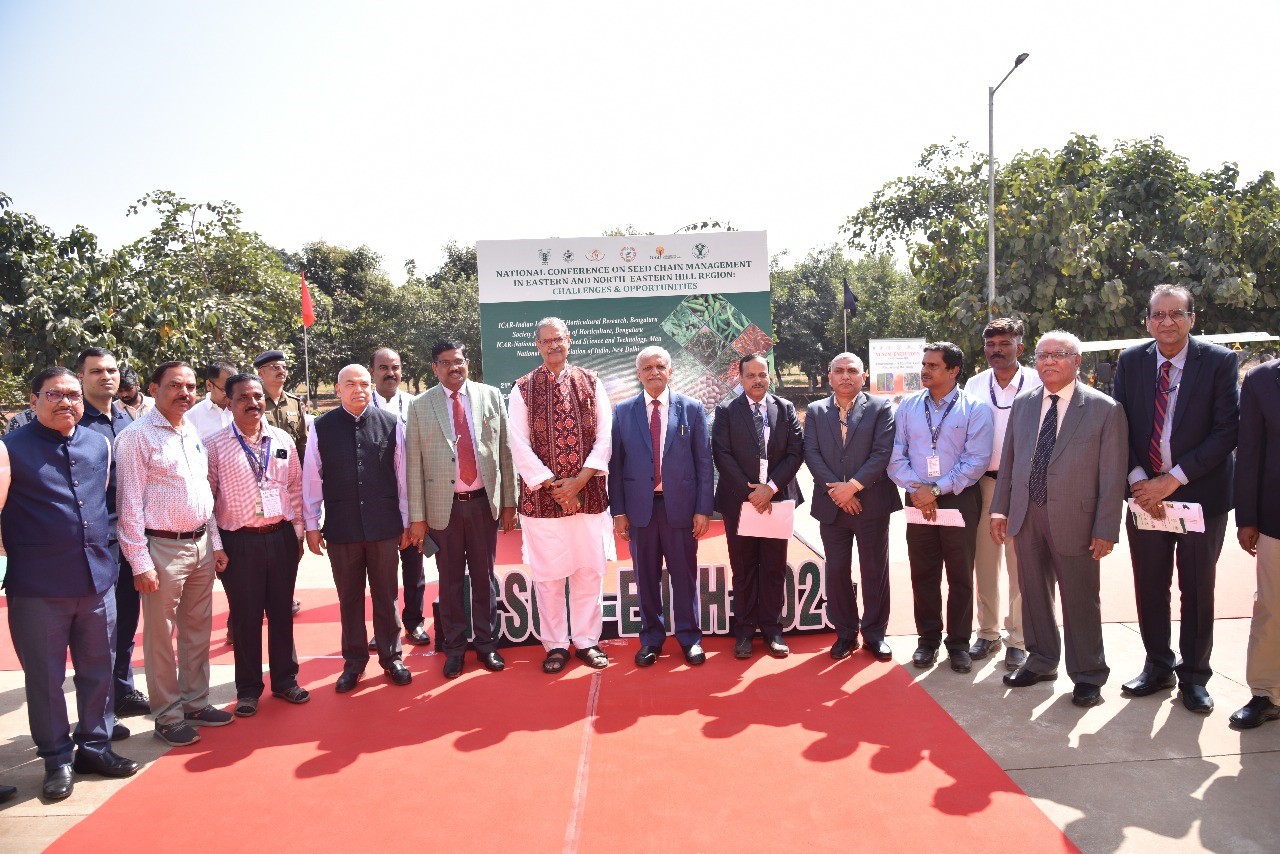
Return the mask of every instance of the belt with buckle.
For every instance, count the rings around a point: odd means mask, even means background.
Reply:
[[[469,501],[480,497],[486,495],[486,490],[482,488],[474,491],[457,493],[454,494],[455,500],[462,501]]]
[[[203,525],[194,531],[188,532],[177,532],[149,529],[144,529],[144,533],[148,536],[175,540],[198,539],[204,535],[207,529],[207,525]]]
[[[282,519],[274,523],[268,525],[257,527],[246,526],[228,531],[222,533],[245,533],[259,535],[264,535],[275,532],[287,524],[289,524],[289,520]]]

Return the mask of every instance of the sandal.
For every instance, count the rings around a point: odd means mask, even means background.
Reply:
[[[272,696],[283,699],[292,704],[302,704],[308,702],[310,698],[310,693],[296,684],[284,691],[273,691]]]
[[[567,649],[561,648],[554,648],[549,650],[542,664],[543,672],[549,674],[561,673],[569,659],[569,654]]]
[[[237,699],[234,714],[238,717],[249,717],[255,715],[258,710],[258,699],[253,697],[242,697]]]
[[[609,660],[606,654],[597,646],[594,646],[589,648],[576,650],[576,656],[591,667],[595,669],[602,669],[608,666]]]

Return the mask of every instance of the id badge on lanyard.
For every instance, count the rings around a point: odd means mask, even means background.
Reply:
[[[277,485],[268,481],[261,484],[258,505],[258,516],[266,518],[278,517],[284,515],[280,491]]]
[[[934,478],[940,478],[942,474],[940,460],[936,452],[927,457],[927,477]]]

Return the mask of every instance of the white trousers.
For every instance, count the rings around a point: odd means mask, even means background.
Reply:
[[[1257,545],[1257,585],[1247,649],[1246,680],[1254,696],[1267,696],[1274,703],[1280,703],[1280,540],[1260,534]]]
[[[585,649],[598,645],[602,629],[603,614],[601,598],[603,576],[597,567],[580,568],[568,577],[568,602],[566,606],[566,578],[535,582],[535,593],[539,616],[539,635],[546,650],[570,647],[570,620],[572,625],[572,644],[579,649]]]
[[[1009,609],[1004,622],[1007,646],[1025,650],[1022,628],[1022,602],[1018,576],[1016,553],[1011,539],[1003,545],[995,544],[990,535],[990,511],[996,483],[995,479],[983,477],[979,481],[982,499],[982,508],[979,520],[975,556],[975,585],[978,625],[977,637],[992,641],[999,640],[1001,601],[1000,579],[1002,562],[1007,568],[1006,576],[1009,590]]]

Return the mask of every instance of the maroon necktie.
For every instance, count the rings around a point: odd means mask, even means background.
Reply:
[[[662,486],[661,463],[661,451],[662,443],[661,418],[659,408],[660,403],[656,399],[652,401],[652,411],[650,422],[651,445],[654,464],[655,491]]]
[[[455,430],[457,437],[457,448],[459,460],[459,473],[462,484],[470,484],[475,482],[477,478],[477,464],[472,439],[465,415],[458,394],[455,390],[452,394],[452,411]]]
[[[1161,473],[1163,465],[1161,446],[1162,434],[1166,418],[1170,388],[1170,374],[1172,363],[1167,360],[1162,363],[1159,379],[1156,388],[1154,401],[1155,405],[1153,427],[1149,449],[1149,454],[1153,475]]]

